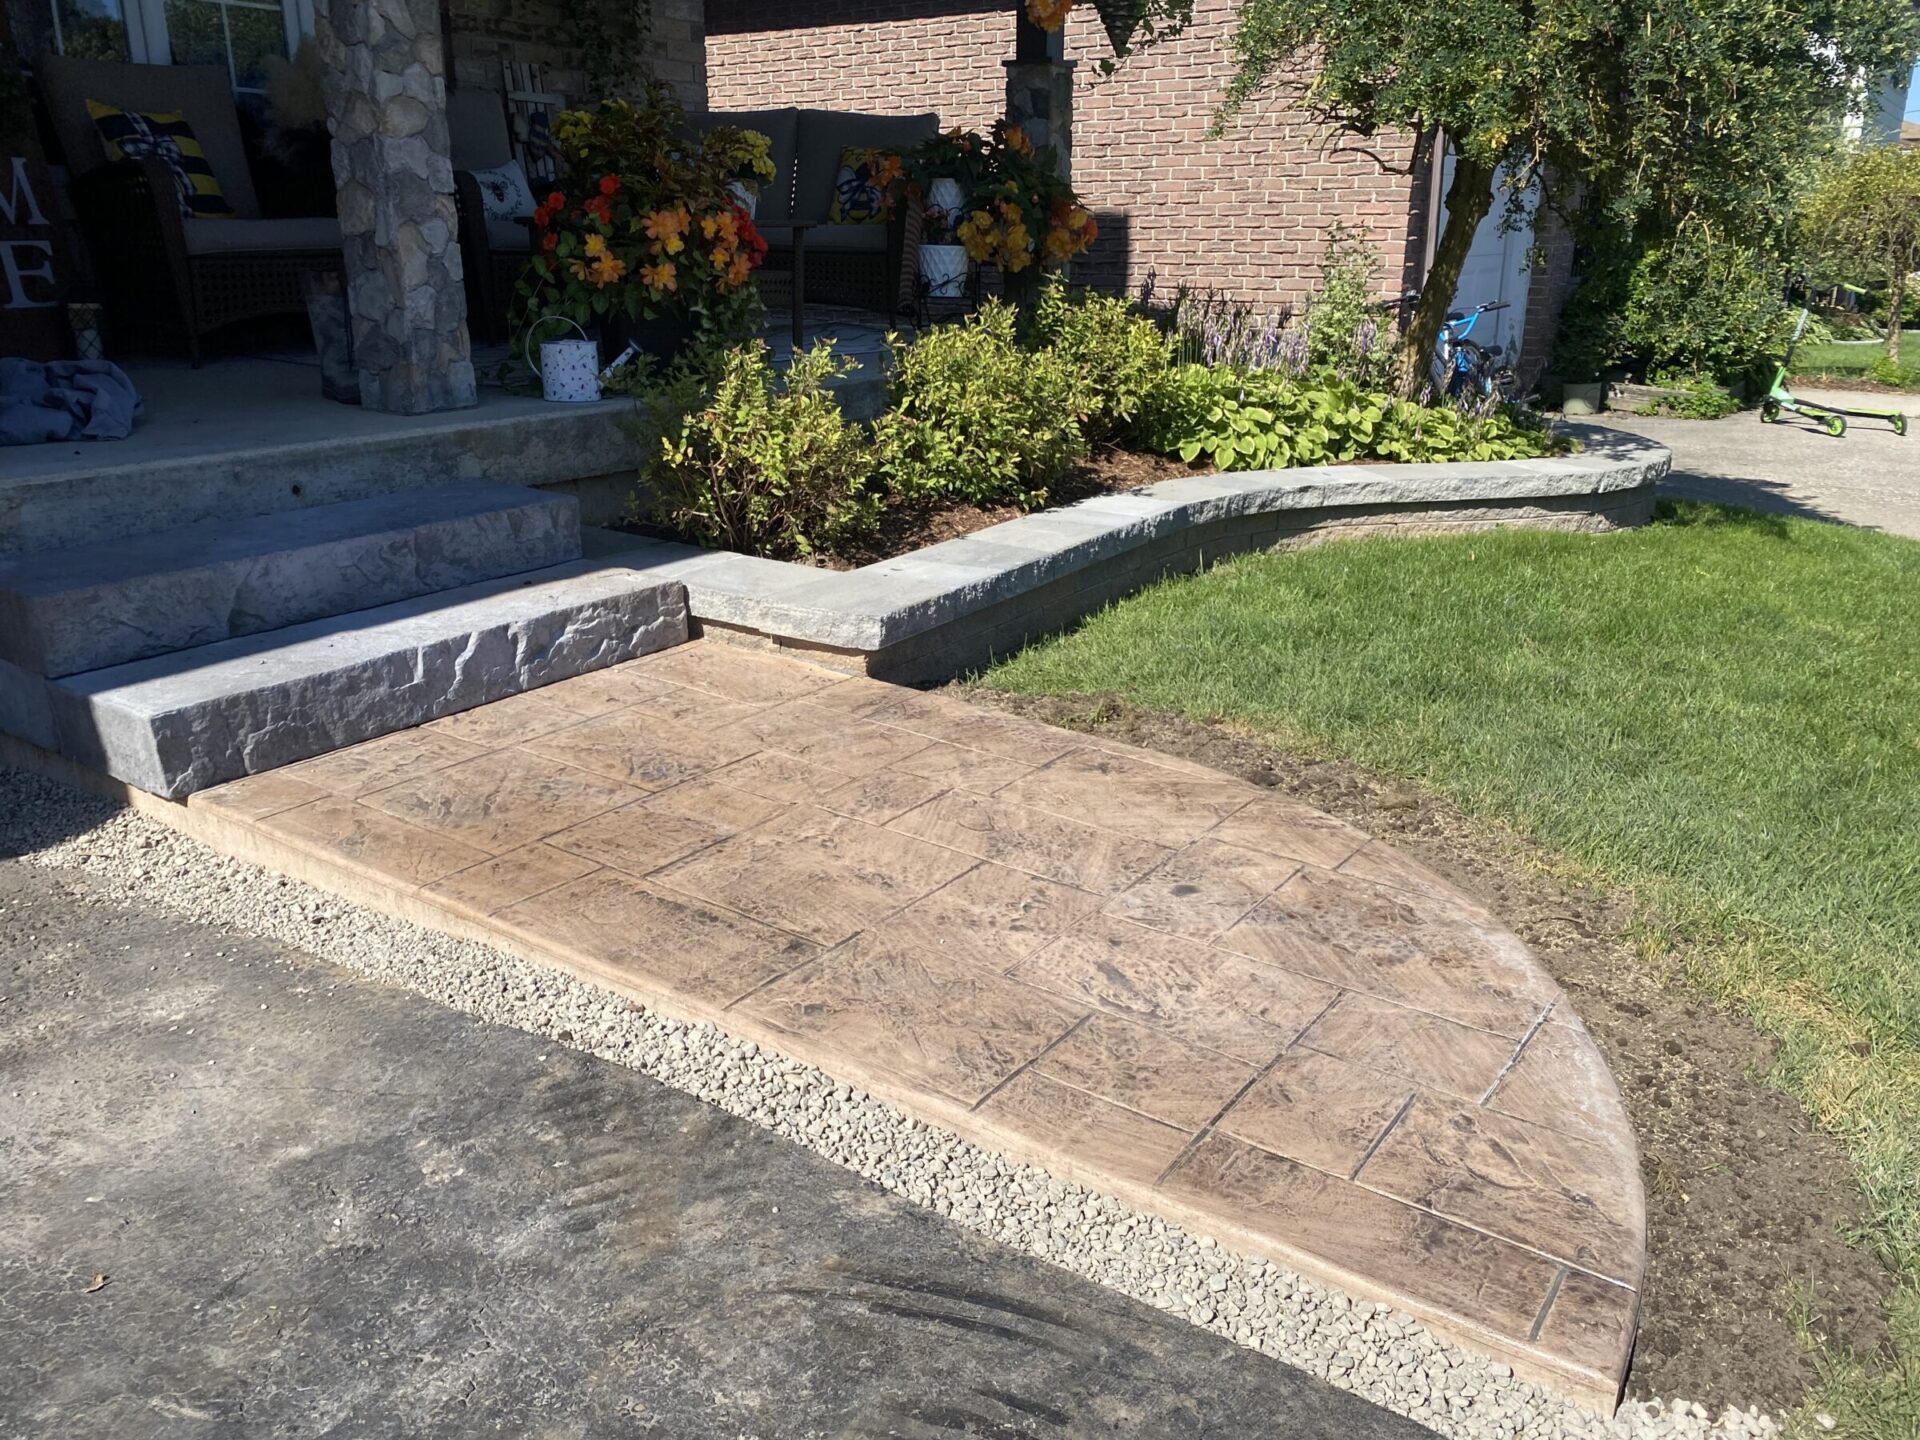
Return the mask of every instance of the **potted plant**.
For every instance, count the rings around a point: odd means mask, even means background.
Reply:
[[[1069,184],[1059,176],[1051,149],[1037,151],[1023,128],[1004,119],[996,122],[987,146],[981,181],[967,200],[967,212],[955,231],[972,259],[999,264],[1007,294],[1024,308],[1036,297],[1042,272],[1060,267],[1090,247],[1097,235],[1097,224]]]
[[[998,264],[1010,295],[1030,300],[1043,269],[1057,268],[1087,249],[1097,235],[1097,225],[1068,183],[1059,177],[1051,150],[1036,150],[1023,128],[1004,119],[994,124],[990,137],[956,128],[929,140],[900,157],[901,180],[893,193],[920,199],[926,204],[920,270],[935,296],[961,294],[968,261]]]
[[[553,123],[554,141],[563,165],[559,184],[535,210],[536,249],[518,287],[521,325],[560,315],[596,333],[603,365],[612,363],[631,343],[646,353],[669,360],[696,342],[726,343],[753,333],[759,318],[759,297],[750,282],[768,247],[729,186],[754,148],[742,131],[728,126],[690,137],[680,108],[663,87],[653,83],[641,104],[612,99],[591,110],[562,112]]]
[[[750,218],[755,217],[761,187],[775,178],[776,172],[771,156],[771,138],[758,130],[721,127],[709,135],[706,143],[730,170],[729,190]]]

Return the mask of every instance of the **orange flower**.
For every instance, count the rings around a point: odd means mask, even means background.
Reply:
[[[677,272],[673,262],[662,260],[657,263],[641,266],[638,272],[639,280],[650,289],[657,292],[677,290]]]
[[[1072,7],[1073,0],[1027,0],[1026,7],[1029,20],[1042,30],[1050,32],[1060,30]]]
[[[743,252],[737,252],[728,267],[725,279],[729,286],[737,287],[745,283],[751,273],[753,266],[751,257]]]
[[[673,255],[684,249],[684,237],[691,224],[691,217],[685,205],[677,205],[671,209],[658,210],[648,215],[644,222],[645,232],[653,242],[656,254]]]
[[[1004,135],[1006,146],[1017,154],[1030,158],[1034,153],[1034,147],[1030,137],[1021,125],[1007,125]]]

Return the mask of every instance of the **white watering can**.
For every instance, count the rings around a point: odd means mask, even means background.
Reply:
[[[583,328],[567,317],[548,315],[529,326],[526,343],[526,357],[530,367],[542,383],[544,397],[548,402],[579,403],[598,401],[601,397],[597,344],[587,337]],[[565,337],[541,342],[539,363],[535,363],[532,353],[534,334],[539,327],[557,319],[577,332],[579,338]]]

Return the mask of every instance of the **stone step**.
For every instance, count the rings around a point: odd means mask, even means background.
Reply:
[[[581,557],[577,502],[571,497],[490,482],[472,481],[266,515],[214,521],[0,560],[0,660],[50,678],[76,674],[575,561]]]
[[[659,582],[616,562],[581,562],[49,681],[12,669],[13,683],[30,678],[43,692],[0,707],[0,722],[11,716],[23,737],[150,793],[176,798],[223,781],[273,768],[666,648],[687,639],[685,591],[677,582]],[[9,680],[0,666],[0,690]]]

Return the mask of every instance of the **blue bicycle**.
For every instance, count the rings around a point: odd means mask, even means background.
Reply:
[[[1484,346],[1470,338],[1472,331],[1482,315],[1509,308],[1510,302],[1498,301],[1481,305],[1468,312],[1452,312],[1442,326],[1437,346],[1435,383],[1451,398],[1466,396],[1511,399],[1516,381],[1514,369],[1501,363],[1503,346]]]

